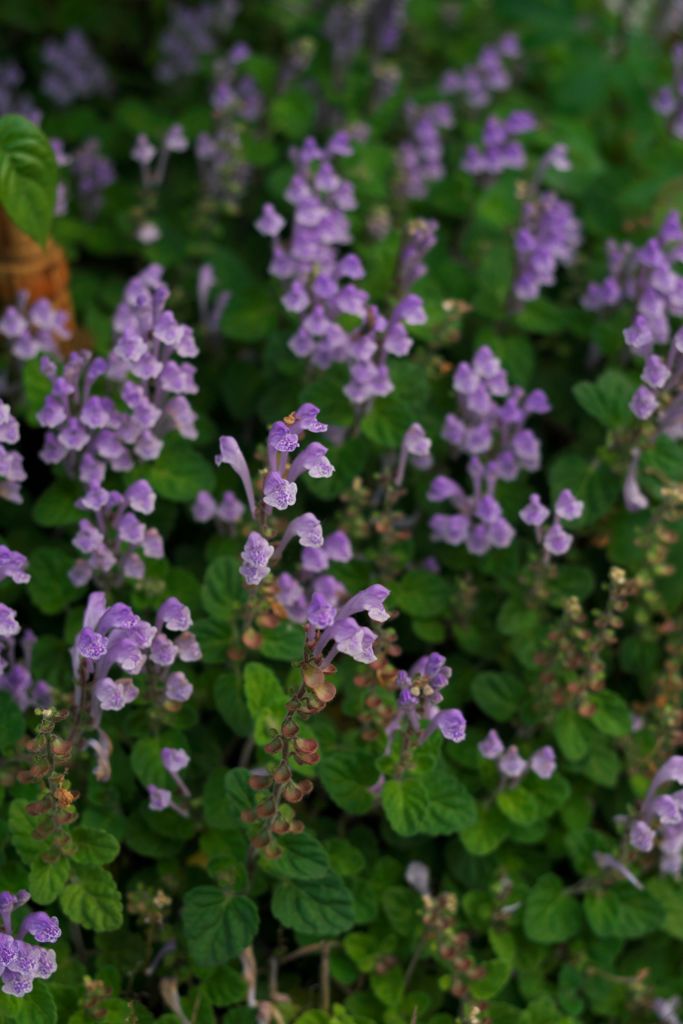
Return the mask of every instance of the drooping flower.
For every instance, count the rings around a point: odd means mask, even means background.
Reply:
[[[44,948],[43,943],[54,944],[61,936],[58,918],[43,911],[33,912],[24,917],[19,926],[13,925],[12,918],[15,911],[26,904],[32,898],[28,891],[20,890],[15,893],[5,891],[0,893],[0,916],[2,923],[0,934],[0,975],[3,993],[10,996],[23,997],[31,992],[36,979],[46,980],[58,969],[55,951]],[[31,936],[36,944],[25,941],[27,936]]]

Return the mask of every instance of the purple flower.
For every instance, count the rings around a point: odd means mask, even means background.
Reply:
[[[173,796],[172,792],[168,789],[149,784],[147,788],[149,799],[149,809],[153,811],[158,812],[165,810],[171,806]]]
[[[54,951],[24,941],[24,936],[30,935],[39,943],[54,943],[61,937],[58,918],[41,911],[28,913],[15,933],[12,920],[13,913],[30,899],[30,894],[25,890],[19,890],[15,895],[7,891],[0,893],[0,911],[4,931],[0,932],[0,973],[3,993],[20,998],[31,992],[36,979],[46,980],[58,969]]]
[[[532,754],[529,762],[530,770],[540,778],[546,780],[551,778],[555,773],[557,766],[557,761],[554,749],[551,746],[547,745],[540,748]]]
[[[511,745],[498,759],[498,766],[502,775],[509,779],[517,780],[526,772],[529,763],[520,755],[517,746]]]
[[[70,28],[61,39],[53,37],[47,38],[41,46],[41,55],[43,70],[40,85],[42,93],[58,106],[67,107],[77,101],[100,96],[106,96],[111,92],[112,84],[108,70],[93,48],[86,34],[79,28]]]
[[[248,537],[241,554],[242,565],[239,571],[249,586],[257,586],[265,579],[269,572],[268,564],[275,551],[274,547],[267,542],[263,536],[253,530]]]
[[[649,852],[653,850],[656,838],[656,832],[645,822],[641,820],[637,820],[632,823],[629,832],[629,841],[631,846],[635,849],[641,852]]]
[[[478,743],[477,748],[482,757],[488,760],[496,760],[503,754],[505,747],[499,735],[495,729],[491,729],[483,740]]]
[[[188,766],[190,762],[190,757],[185,749],[164,747],[161,752],[161,756],[162,764],[170,774],[178,773]]]
[[[465,739],[467,725],[465,717],[459,709],[450,709],[439,712],[434,720],[438,729],[444,738],[452,742],[459,743]]]

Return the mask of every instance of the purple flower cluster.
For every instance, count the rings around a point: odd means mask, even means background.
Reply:
[[[189,765],[191,759],[187,751],[182,748],[163,747],[161,753],[161,763],[175,784],[184,800],[188,801],[191,797],[191,791],[179,773]],[[148,806],[151,811],[158,812],[169,809],[184,817],[189,817],[189,811],[186,805],[176,802],[171,789],[150,784],[147,788],[149,800]]]
[[[156,504],[156,494],[148,482],[141,478],[133,483],[123,492],[108,490],[99,484],[91,485],[76,503],[76,507],[91,514],[92,519],[81,518],[72,544],[84,557],[77,560],[69,571],[69,578],[75,586],[84,586],[94,579],[97,585],[114,587],[124,580],[142,580],[145,575],[144,557],[157,560],[164,557],[164,545],[162,536],[156,528],[145,525],[138,516],[153,514]]]
[[[98,759],[95,773],[100,780],[107,781],[110,775],[111,742],[101,726],[102,712],[119,711],[139,697],[140,689],[132,679],[144,673],[146,682],[145,695],[151,702],[183,703],[191,697],[193,687],[183,671],[173,670],[175,662],[190,663],[201,659],[201,652],[195,636],[190,630],[192,619],[189,609],[174,597],[166,599],[158,610],[154,625],[143,620],[126,604],[117,602],[108,607],[105,592],[97,591],[89,595],[83,619],[83,627],[77,635],[72,650],[72,664],[76,683],[75,704],[79,705],[85,687],[93,695],[90,703],[91,725],[96,734],[85,743],[96,752]],[[167,633],[177,634],[172,639]]]
[[[28,291],[22,290],[17,293],[15,304],[7,306],[0,317],[0,334],[8,343],[12,357],[20,361],[28,361],[43,353],[52,354],[58,353],[60,344],[70,341],[72,337],[69,314],[64,310],[58,309],[47,297],[31,301]]]
[[[307,612],[307,638],[315,657],[323,667],[328,667],[339,653],[345,654],[361,664],[371,664],[377,659],[372,645],[377,638],[372,629],[360,625],[355,616],[364,611],[374,623],[383,623],[391,617],[383,605],[391,592],[380,584],[373,584],[352,596],[339,607],[334,607],[319,590],[315,593]]]
[[[201,58],[214,53],[220,45],[220,37],[229,31],[239,10],[238,0],[207,0],[195,5],[176,3],[171,5],[168,23],[158,38],[157,48],[159,56],[155,71],[156,78],[162,83],[170,83],[193,74],[199,69]]]
[[[338,530],[327,535],[321,547],[301,547],[300,568],[296,576],[286,571],[276,576],[276,594],[278,605],[289,620],[303,625],[309,621],[309,612],[315,619],[316,611],[321,605],[334,609],[340,607],[348,595],[345,587],[328,571],[334,563],[347,564],[353,559],[353,548],[350,540],[344,531]]]
[[[582,226],[575,214],[572,204],[560,198],[555,192],[540,188],[540,182],[548,167],[563,173],[572,169],[566,145],[559,143],[550,148],[538,163],[535,173],[527,188],[519,226],[515,231],[514,242],[517,265],[513,293],[518,302],[528,302],[537,299],[543,289],[556,285],[558,268],[572,266],[583,239]]]
[[[86,220],[94,220],[100,214],[104,201],[104,194],[117,180],[116,168],[111,159],[103,152],[100,140],[96,136],[86,140],[74,150],[70,163],[70,171],[79,212]]]
[[[114,317],[115,343],[108,359],[81,350],[70,354],[60,374],[57,365],[46,356],[41,363],[42,372],[52,381],[52,388],[36,418],[47,431],[40,455],[47,464],[64,464],[68,472],[90,486],[101,486],[108,468],[119,473],[132,469],[137,461],[153,461],[161,455],[165,435],[174,430],[187,439],[197,439],[196,416],[187,397],[199,391],[195,380],[196,368],[185,359],[194,358],[198,352],[192,329],[177,322],[172,310],[165,308],[170,292],[163,280],[161,267],[153,263],[129,282]],[[94,385],[100,380],[110,394],[93,394]]]
[[[399,179],[399,190],[402,195],[410,199],[421,199],[426,198],[430,184],[444,180],[446,173],[446,169],[442,134],[455,126],[455,119],[449,104],[441,101],[423,105],[410,101],[406,105],[404,114],[409,136],[399,145],[397,158]]]
[[[547,414],[551,408],[546,393],[537,388],[527,393],[520,387],[511,385],[500,360],[488,346],[481,346],[470,362],[461,361],[453,374],[453,388],[457,397],[457,412],[446,414],[441,434],[457,455],[468,455],[466,469],[472,489],[470,494],[452,477],[437,475],[431,482],[427,497],[432,502],[449,502],[456,511],[450,514],[435,514],[429,519],[433,539],[455,547],[464,545],[471,554],[482,555],[492,549],[510,547],[516,530],[505,517],[495,494],[498,481],[515,481],[521,472],[536,472],[541,466],[541,446],[538,436],[525,425],[529,416]]]
[[[251,169],[244,151],[244,134],[247,125],[255,123],[263,114],[264,98],[253,76],[240,71],[241,66],[251,55],[250,46],[237,42],[214,66],[214,82],[210,97],[214,127],[211,132],[200,132],[195,141],[194,149],[204,190],[206,194],[226,208],[231,213],[237,212],[250,177]]]
[[[19,422],[13,414],[9,404],[0,399],[0,498],[15,504],[22,504],[21,485],[27,478],[22,455],[17,451],[13,450],[20,438],[20,429]]]
[[[41,51],[43,70],[40,85],[42,93],[58,106],[66,107],[78,101],[107,95],[111,92],[112,84],[108,70],[83,31],[77,28],[71,28],[62,39],[49,38],[42,44]]]
[[[16,616],[16,611],[4,603],[0,601],[0,677],[4,677],[6,672],[15,665],[15,638],[20,634],[20,626]],[[19,552],[12,550],[3,544],[0,548],[0,582],[6,578],[17,584],[27,584],[30,580],[30,574],[26,572],[27,558]]]
[[[391,313],[386,317],[371,301],[370,294],[353,283],[365,278],[365,268],[355,252],[341,252],[353,242],[347,212],[357,207],[353,185],[338,175],[333,159],[352,154],[351,138],[348,132],[338,132],[322,149],[312,137],[291,153],[296,169],[284,196],[294,208],[288,242],[279,239],[287,223],[271,203],[266,203],[255,225],[259,233],[272,239],[271,275],[290,284],[281,301],[286,310],[301,318],[300,325],[287,344],[293,353],[323,370],[335,363],[346,363],[351,377],[342,391],[357,406],[393,392],[387,360],[389,356],[404,357],[410,352],[413,343],[406,326],[427,322],[423,302],[415,293],[401,293]],[[409,287],[424,270],[420,259],[415,260],[416,237],[406,240],[411,250],[410,260],[402,255],[398,263],[421,268],[405,287]],[[433,245],[434,230],[420,232],[423,254]],[[359,323],[349,330],[340,319],[350,317]]]
[[[506,92],[512,87],[513,81],[511,71],[506,62],[518,61],[521,57],[521,49],[518,37],[515,33],[509,32],[501,36],[498,40],[483,47],[472,64],[464,66],[461,70],[445,70],[441,79],[441,90],[445,95],[461,97],[464,105],[471,110],[480,110],[489,106],[496,95]]]
[[[23,997],[32,991],[35,979],[45,980],[52,976],[58,968],[54,950],[44,948],[43,943],[53,944],[61,937],[58,918],[43,911],[32,912],[25,916],[17,929],[13,927],[12,918],[14,911],[26,905],[32,895],[24,889],[13,893],[6,891],[0,892],[0,917],[2,924],[0,935],[0,976],[2,980],[2,992],[10,996]],[[35,943],[26,942],[27,935],[34,939]]]
[[[477,748],[482,757],[488,760],[495,761],[502,777],[513,782],[518,782],[529,770],[539,778],[545,780],[551,779],[557,769],[557,761],[556,754],[552,746],[546,745],[539,748],[527,759],[521,755],[516,745],[505,746],[498,733],[495,729],[491,729],[482,741],[478,743]]]
[[[304,433],[323,433],[329,428],[318,420],[319,409],[307,402],[295,412],[271,426],[267,440],[267,470],[262,480],[262,488],[257,500],[249,468],[241,448],[234,437],[224,436],[219,437],[219,454],[214,458],[217,465],[229,465],[241,480],[252,519],[265,526],[274,510],[284,511],[296,503],[298,489],[296,481],[304,472],[314,478],[324,478],[332,475],[334,468],[327,457],[327,448],[318,441],[311,442],[290,459],[291,454],[300,448]],[[269,563],[273,556],[279,557],[290,540],[296,536],[302,547],[321,547],[323,543],[322,527],[318,519],[311,513],[303,513],[289,523],[276,549],[260,532],[253,531],[249,534],[241,555],[242,565],[239,571],[249,586],[259,586],[270,572]]]
[[[679,441],[683,436],[683,402],[679,394],[683,363],[683,329],[671,321],[683,318],[683,277],[676,268],[683,260],[683,227],[678,211],[670,211],[657,234],[640,246],[627,242],[608,241],[606,246],[608,274],[603,280],[590,283],[581,300],[582,307],[591,312],[615,308],[625,303],[634,304],[636,313],[633,322],[622,332],[630,354],[644,361],[640,385],[633,394],[629,406],[635,417],[641,421],[654,420],[659,433]],[[649,501],[638,485],[639,450],[634,447],[624,486],[624,503],[631,512],[647,508]],[[660,356],[656,350],[659,346],[666,349]]]
[[[657,848],[660,857],[659,864],[660,872],[680,878],[683,867],[683,788],[667,793],[661,793],[662,788],[670,783],[683,787],[683,756],[675,755],[668,759],[654,775],[646,796],[640,807],[637,815],[629,824],[628,837],[631,847],[641,852],[649,853]]]
[[[404,669],[399,671],[396,682],[399,693],[397,714],[386,729],[387,736],[391,737],[405,723],[416,733],[420,734],[420,742],[424,742],[437,730],[449,741],[459,743],[466,738],[466,720],[461,711],[454,708],[439,710],[439,706],[443,700],[443,693],[453,673],[442,654],[434,652],[420,658],[407,673]]]
[[[0,60],[0,115],[11,114],[18,114],[37,124],[41,124],[43,117],[43,112],[39,109],[30,95],[20,90],[26,78],[23,70],[17,61],[10,59]]]
[[[524,524],[534,528],[536,540],[543,551],[546,559],[563,556],[572,548],[574,537],[562,527],[562,522],[576,521],[582,516],[584,509],[584,502],[576,498],[568,488],[560,492],[553,506],[553,517],[551,525],[545,525],[551,514],[551,510],[544,505],[538,493],[533,493],[528,502],[518,515]]]
[[[0,690],[8,693],[22,712],[35,707],[44,708],[49,707],[52,699],[52,689],[46,681],[34,678],[31,667],[32,655],[37,638],[34,632],[26,628],[19,637],[11,636],[0,640]],[[2,615],[2,606],[0,606],[0,619]]]
[[[652,98],[652,106],[654,111],[666,119],[671,134],[678,139],[683,139],[683,44],[677,43],[672,47],[671,58],[673,73],[673,81],[671,86],[662,87]]]
[[[197,494],[191,508],[191,514],[194,521],[202,524],[213,523],[226,526],[232,528],[243,519],[246,509],[245,505],[232,490],[225,490],[218,501],[209,491],[201,490]]]
[[[538,125],[534,114],[524,110],[516,110],[502,118],[495,116],[488,117],[483,128],[480,145],[467,145],[459,167],[471,176],[489,181],[495,179],[507,170],[521,170],[527,165],[527,153],[525,147],[518,137],[534,131]]]

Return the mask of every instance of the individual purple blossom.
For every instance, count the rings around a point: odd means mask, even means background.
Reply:
[[[41,48],[43,71],[40,83],[41,92],[58,106],[67,107],[78,101],[109,95],[112,89],[111,77],[105,65],[93,48],[86,34],[79,28],[70,28],[61,39],[52,37],[45,40]]]
[[[458,411],[446,414],[441,433],[457,457],[468,456],[466,470],[472,490],[469,494],[459,482],[442,474],[432,479],[427,495],[429,502],[448,502],[455,511],[451,514],[437,513],[430,518],[430,530],[434,540],[456,547],[464,545],[471,554],[480,556],[491,550],[510,547],[515,535],[514,528],[504,515],[496,494],[498,481],[513,481],[523,472],[536,472],[541,466],[541,450],[539,438],[525,425],[530,415],[545,414],[551,409],[545,392],[537,389],[527,393],[520,387],[511,385],[500,360],[488,346],[480,346],[470,362],[462,361],[456,367],[452,381]]]
[[[191,791],[179,774],[190,764],[190,755],[182,748],[163,747],[161,751],[161,761],[164,768],[168,773],[179,791],[185,803],[178,803],[174,800],[172,791],[166,788],[148,785],[149,809],[156,812],[170,809],[184,817],[189,817],[189,810],[186,803],[191,797]]]
[[[681,997],[677,995],[665,998],[663,997],[658,997],[652,1000],[650,1007],[658,1020],[663,1024],[683,1024],[679,1012],[681,1005]]]
[[[404,118],[408,131],[407,137],[399,144],[397,156],[399,193],[409,199],[422,199],[427,196],[430,185],[443,180],[446,176],[445,149],[442,134],[455,126],[454,114],[448,103],[441,101],[423,105],[410,101],[405,105]]]
[[[2,993],[21,998],[30,993],[36,979],[47,980],[57,969],[57,960],[53,950],[45,949],[42,943],[54,944],[61,936],[58,918],[43,911],[29,913],[16,928],[11,920],[15,911],[25,905],[31,898],[29,891],[20,890],[13,894],[7,891],[0,892],[0,916],[2,923],[0,934],[0,977],[2,981]],[[25,941],[25,936],[31,936],[38,945]]]
[[[523,523],[534,528],[535,538],[544,553],[544,558],[547,562],[552,557],[561,557],[569,551],[573,544],[574,537],[562,527],[562,522],[577,521],[583,514],[585,503],[576,498],[569,489],[562,489],[553,506],[553,517],[550,525],[545,525],[552,512],[545,506],[537,492],[531,495],[527,504],[521,509],[519,516]]]
[[[222,288],[217,289],[218,279],[213,265],[209,263],[204,263],[198,268],[196,282],[196,292],[199,320],[202,330],[210,337],[216,337],[220,335],[220,326],[222,317],[232,298],[232,293]]]
[[[69,314],[64,310],[58,308],[45,298],[41,298],[31,301],[28,291],[19,290],[14,304],[7,306],[0,317],[0,334],[9,344],[11,355],[17,360],[28,361],[43,353],[57,353],[61,344],[70,341],[72,337]]]
[[[406,431],[402,439],[394,481],[396,487],[402,486],[408,464],[412,464],[416,468],[424,471],[430,469],[433,464],[431,453],[432,443],[421,424],[413,423]]]
[[[243,502],[238,499],[236,494],[231,490],[224,491],[218,502],[209,491],[201,490],[197,493],[191,508],[191,515],[195,522],[204,524],[212,522],[232,528],[242,520],[246,511],[246,507]]]
[[[0,581],[8,578],[17,584],[24,584],[30,581],[30,574],[26,572],[26,568],[28,560],[22,553],[12,550],[3,544],[0,544]]]
[[[515,33],[507,32],[496,41],[488,44],[483,47],[472,64],[466,65],[459,70],[448,69],[443,73],[440,85],[441,91],[444,95],[461,97],[465,106],[473,110],[480,110],[489,106],[496,96],[510,90],[513,83],[512,73],[508,63],[519,61],[522,55],[519,40]]]
[[[239,571],[248,586],[259,586],[270,572],[269,562],[275,552],[275,548],[258,532],[252,531],[248,537],[241,553],[241,565]]]

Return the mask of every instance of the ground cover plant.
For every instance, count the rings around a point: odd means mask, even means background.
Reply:
[[[372,0],[89,4],[75,0],[3,0],[0,48],[0,712],[0,1021],[21,1024],[594,1024],[679,1024],[683,1017],[683,233],[683,7],[670,2]]]

